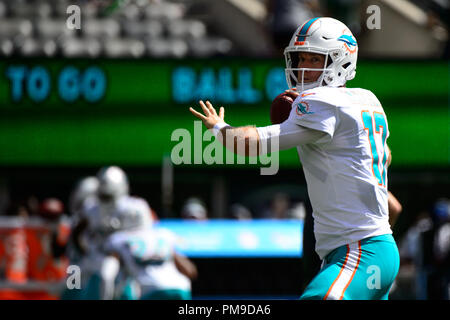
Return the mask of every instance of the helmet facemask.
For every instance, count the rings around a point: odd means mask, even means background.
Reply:
[[[339,50],[331,50],[325,51],[319,50],[315,51],[309,50],[294,50],[285,52],[286,66],[287,66],[285,70],[287,83],[290,89],[296,88],[298,92],[322,86],[332,85],[335,79],[335,74],[336,70],[334,70],[335,63],[340,57]],[[316,53],[325,56],[325,59],[323,68],[299,68],[294,66],[298,66],[298,54],[302,52],[309,53]],[[322,73],[315,82],[304,82],[304,75],[306,71],[321,71]],[[301,71],[301,79],[299,79],[297,75]]]

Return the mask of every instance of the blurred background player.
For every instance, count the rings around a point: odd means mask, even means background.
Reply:
[[[101,168],[97,174],[98,186],[96,189],[96,198],[91,197],[91,201],[83,201],[82,208],[79,212],[80,217],[74,231],[74,236],[80,248],[83,252],[87,252],[96,244],[100,245],[104,237],[118,227],[117,224],[117,213],[121,200],[128,196],[129,190],[129,186],[128,179],[124,171],[120,168],[115,166]],[[86,240],[89,240],[89,246],[82,242]],[[85,236],[80,238],[80,235]]]
[[[262,213],[262,217],[266,218],[267,219],[287,219],[291,202],[288,194],[281,192],[279,192],[274,194],[273,198],[271,200],[269,207]]]
[[[151,211],[145,199],[129,196],[129,184],[128,179],[124,171],[120,168],[116,166],[108,166],[100,169],[97,174],[98,184],[96,199],[83,203],[83,208],[80,212],[80,219],[73,231],[73,238],[76,245],[83,256],[80,265],[82,272],[82,299],[101,299],[108,294],[101,290],[102,277],[105,277],[104,273],[106,269],[110,268],[114,269],[114,261],[106,258],[102,248],[107,237],[112,233],[120,228],[120,219],[121,215],[124,210],[131,210],[136,204],[147,207],[149,212],[147,219],[152,220]]]
[[[208,220],[208,212],[206,207],[203,201],[198,198],[194,197],[189,197],[185,202],[181,210],[181,217],[182,219],[191,220]]]
[[[99,182],[96,176],[88,176],[80,179],[76,184],[69,197],[69,207],[70,215],[71,235],[65,253],[69,260],[71,265],[75,265],[79,266],[82,265],[83,257],[86,252],[81,242],[81,234],[80,227],[84,225],[79,225],[84,216],[83,210],[98,202],[97,197]],[[81,292],[80,290],[73,290],[65,289],[62,294],[62,299],[72,300],[76,299]]]
[[[89,176],[83,178],[78,181],[74,189],[71,193],[69,197],[69,208],[71,216],[71,220],[72,230],[79,224],[81,219],[84,215],[82,211],[87,207],[88,207],[92,204],[97,202],[97,194],[99,183],[97,177],[93,176]],[[69,258],[73,264],[77,264],[80,258],[81,254],[80,245],[73,235],[72,232],[72,238],[69,244],[67,252]]]
[[[272,152],[297,147],[307,184],[313,210],[316,251],[323,262],[321,269],[302,294],[301,299],[367,299],[371,300],[386,299],[399,269],[399,253],[389,223],[387,179],[387,164],[389,152],[386,143],[389,133],[386,116],[380,103],[372,92],[362,89],[347,89],[344,84],[355,77],[358,48],[357,42],[350,30],[341,22],[332,18],[315,18],[307,21],[297,29],[285,51],[286,65],[286,79],[290,88],[295,88],[297,96],[288,119],[283,123],[261,128],[252,126],[234,128],[224,122],[225,108],[221,107],[218,114],[210,102],[199,101],[204,114],[190,108],[191,112],[205,124],[228,149],[238,153],[237,141],[243,141],[247,144],[242,155],[259,155],[265,147],[265,152]],[[372,265],[380,266],[380,285],[369,289],[367,268]]]
[[[399,273],[399,280],[394,289],[393,293],[397,299],[436,300],[448,300],[450,297],[450,200],[447,198],[439,198],[430,205],[428,209],[419,213],[414,224],[409,228],[400,241],[399,247],[401,260],[401,267]]]
[[[99,185],[99,180],[94,176],[90,176],[82,178],[78,181],[74,189],[71,193],[69,199],[69,209],[73,220],[74,219],[79,219],[81,212],[86,205],[90,202],[96,201],[97,197],[97,193]]]
[[[433,276],[432,288],[434,294],[429,297],[433,299],[450,300],[450,200],[447,198],[442,198],[437,200],[433,207],[434,227],[434,233],[432,242],[433,262],[435,266],[435,272]]]
[[[176,252],[175,246],[177,242],[175,234],[166,229],[152,227],[152,222],[148,217],[150,213],[148,206],[136,202],[135,206],[128,208],[121,212],[120,222],[120,231],[116,232],[109,237],[105,245],[105,252],[110,255],[108,259],[117,258],[120,262],[119,289],[114,290],[116,279],[106,271],[103,280],[105,288],[110,288],[108,298],[112,298],[115,291],[117,299],[138,300],[184,300],[191,299],[191,281],[197,277],[197,270],[195,265],[186,257]]]
[[[228,215],[230,219],[241,220],[252,220],[253,216],[252,217],[252,213],[247,207],[240,203],[235,203],[230,206],[229,213]]]

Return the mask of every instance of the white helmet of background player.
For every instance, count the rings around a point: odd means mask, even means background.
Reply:
[[[95,197],[99,186],[99,180],[94,176],[89,176],[83,178],[79,180],[70,196],[69,201],[69,208],[72,214],[79,212],[81,209],[86,199],[90,198]]]
[[[356,40],[348,27],[344,24],[336,19],[325,17],[309,19],[296,30],[288,46],[284,51],[286,63],[286,78],[290,89],[295,88],[300,92],[309,89],[321,86],[339,87],[355,77],[358,48]],[[325,56],[325,63],[323,69],[304,68],[298,68],[298,56],[299,52],[305,52],[321,54]],[[323,71],[317,81],[310,83],[303,83],[304,71]],[[299,70],[302,77],[298,80]]]
[[[125,195],[128,195],[129,190],[129,186],[128,179],[124,171],[120,168],[116,166],[102,167],[97,174],[97,177],[99,181],[98,193],[100,200],[110,200],[117,199]]]
[[[153,221],[151,210],[146,200],[136,197],[124,199],[119,203],[119,209],[120,213],[119,218],[119,225],[121,230],[138,229],[145,228],[151,226]]]

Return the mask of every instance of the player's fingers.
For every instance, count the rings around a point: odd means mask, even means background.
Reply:
[[[225,110],[223,106],[221,106],[219,110],[219,116],[223,121],[224,119]]]
[[[206,117],[202,114],[198,112],[194,109],[191,106],[189,109],[192,114],[203,121],[204,120],[206,120]]]
[[[206,101],[206,104],[211,114],[217,115],[217,113],[215,109],[212,104],[208,101]]]
[[[209,109],[202,100],[200,100],[199,103],[206,117],[207,117],[211,114],[210,113]]]
[[[291,90],[285,90],[285,93],[290,96],[290,97],[295,98],[300,95],[298,92]]]

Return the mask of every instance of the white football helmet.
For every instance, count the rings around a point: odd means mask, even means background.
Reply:
[[[94,176],[89,176],[79,180],[70,196],[69,203],[69,208],[72,214],[74,214],[81,210],[83,204],[85,200],[96,195],[99,185],[98,179]]]
[[[290,89],[295,88],[299,92],[321,86],[339,87],[355,77],[358,48],[356,40],[348,27],[344,24],[336,19],[325,17],[311,19],[302,24],[295,32],[288,46],[284,51],[286,63],[286,79]],[[298,52],[308,52],[321,54],[325,56],[325,63],[323,69],[307,68],[298,68]],[[304,71],[323,71],[317,81],[310,83],[304,83]],[[298,79],[299,72],[301,72],[301,79]]]
[[[116,166],[102,167],[97,174],[97,177],[99,181],[98,193],[101,198],[117,199],[122,196],[128,195],[129,191],[129,186],[128,179],[124,171],[120,168]]]

